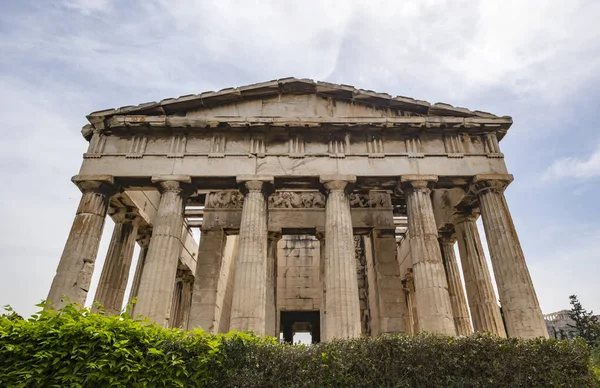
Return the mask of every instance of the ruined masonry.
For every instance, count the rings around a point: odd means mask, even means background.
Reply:
[[[549,335],[503,192],[514,178],[508,174],[499,145],[513,121],[510,117],[390,95],[304,79],[285,79],[91,113],[81,135],[90,143],[78,175],[71,178],[83,193],[48,298],[52,307],[60,308],[68,301],[85,304],[106,216],[112,217],[116,225],[94,299],[102,304],[107,314],[118,314],[126,301],[137,298],[133,313],[144,315],[164,327],[201,328],[212,334],[245,329],[291,341],[296,332],[310,332],[313,341],[387,333],[433,332],[460,336],[479,330],[503,336],[530,338]],[[492,265],[489,269],[475,221],[481,216]],[[200,228],[201,238],[196,242],[191,228]],[[139,258],[132,258],[136,240],[140,247]],[[492,284],[491,269],[495,275],[499,304]],[[131,266],[135,264],[134,279],[128,279]]]

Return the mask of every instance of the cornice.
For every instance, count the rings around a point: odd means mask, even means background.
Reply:
[[[103,129],[134,128],[221,128],[226,127],[235,128],[258,127],[300,127],[304,128],[328,126],[347,128],[365,126],[388,128],[414,128],[421,129],[442,128],[470,129],[486,131],[498,131],[503,134],[512,124],[512,119],[507,117],[485,118],[470,117],[466,118],[436,116],[414,117],[338,117],[331,118],[315,117],[296,117],[292,118],[274,117],[192,117],[171,116],[121,115],[107,118],[102,125]]]
[[[455,107],[446,103],[432,103],[404,96],[393,97],[389,94],[360,89],[347,85],[316,81],[308,79],[299,79],[291,77],[234,88],[227,88],[216,92],[212,91],[196,94],[185,95],[177,98],[169,98],[156,102],[143,103],[136,106],[125,106],[114,109],[108,109],[92,112],[87,116],[88,121],[100,131],[104,120],[117,116],[167,116],[171,114],[245,101],[282,95],[312,94],[325,98],[373,106],[378,108],[398,110],[408,113],[408,118],[430,116],[460,118],[479,118],[486,119],[501,118],[512,123],[512,119],[507,116],[499,116],[486,112],[459,107]]]

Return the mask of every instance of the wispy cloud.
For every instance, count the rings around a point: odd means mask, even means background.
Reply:
[[[65,15],[61,8],[40,8],[30,16],[34,21],[14,29],[15,39],[4,39],[1,48],[60,62],[116,84],[184,94],[203,91],[195,88],[232,86],[214,77],[205,77],[209,69],[229,79],[232,74],[253,75],[258,82],[264,78],[292,75],[351,82],[369,87],[384,85],[386,90],[399,85],[414,87],[415,82],[443,97],[460,97],[496,87],[518,94],[536,94],[539,99],[552,101],[563,100],[600,70],[600,58],[595,54],[600,47],[599,30],[593,16],[600,13],[600,3],[591,1],[545,1],[526,0],[502,2],[427,0],[400,5],[381,0],[345,2],[343,8],[334,0],[294,2],[267,0],[252,4],[231,0],[209,1],[175,0],[170,1],[114,3],[108,0],[64,0],[64,5],[81,13],[82,18],[70,18],[74,28],[57,28],[57,24]]]
[[[90,15],[98,12],[107,14],[112,11],[113,0],[64,0],[63,3],[67,8],[75,10],[85,15]]]
[[[542,175],[542,180],[546,182],[567,178],[584,179],[594,178],[600,176],[600,145],[592,154],[585,158],[566,157],[555,160]]]

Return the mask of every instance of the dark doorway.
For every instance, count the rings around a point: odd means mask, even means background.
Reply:
[[[280,320],[280,330],[283,334],[283,340],[289,343],[293,343],[293,340],[295,332],[310,332],[312,339],[312,343],[320,342],[320,311],[281,311]]]

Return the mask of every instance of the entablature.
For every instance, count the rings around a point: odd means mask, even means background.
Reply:
[[[163,127],[150,129],[146,127],[134,128],[123,128],[113,131],[95,132],[90,139],[88,150],[83,157],[87,159],[114,156],[135,159],[150,157],[182,158],[188,156],[206,156],[210,158],[222,158],[240,156],[263,158],[268,156],[287,157],[293,159],[301,159],[305,157],[324,157],[338,159],[349,156],[375,158],[384,158],[388,156],[404,156],[416,158],[422,158],[426,156],[446,156],[452,158],[461,158],[465,156],[484,156],[492,158],[502,158],[497,130],[485,131],[479,129],[451,128],[435,131],[429,127],[400,129],[396,128],[364,126],[354,127],[327,125],[317,129],[292,127],[265,128],[231,127],[172,129]]]

